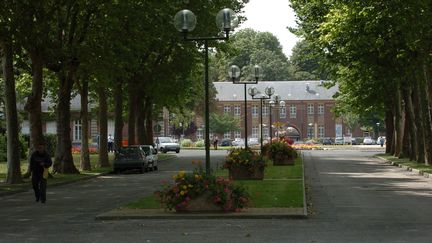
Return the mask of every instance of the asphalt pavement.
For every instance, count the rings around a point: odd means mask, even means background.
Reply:
[[[376,151],[362,151],[330,150],[305,152],[305,169],[311,215],[306,219],[150,219],[107,221],[95,220],[96,216],[121,206],[142,196],[149,195],[158,188],[162,180],[169,180],[179,169],[192,170],[191,160],[203,160],[205,151],[181,151],[178,158],[159,163],[160,170],[143,174],[134,173],[102,176],[94,179],[57,187],[48,188],[47,204],[35,203],[31,191],[0,198],[0,242],[204,242],[375,242],[432,242],[432,180],[408,172],[371,157]],[[212,166],[220,165],[227,151],[211,151]]]

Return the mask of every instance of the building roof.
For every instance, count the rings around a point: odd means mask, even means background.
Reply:
[[[281,100],[333,100],[333,96],[338,90],[338,85],[334,86],[329,89],[323,86],[323,81],[311,80],[313,81],[261,81],[256,84],[247,84],[247,88],[255,86],[263,93],[266,87],[271,86],[274,88],[276,94],[280,95]],[[213,82],[214,85],[217,91],[216,98],[220,101],[240,101],[244,100],[244,85],[234,84],[231,82]],[[247,93],[247,99],[252,100],[251,96]]]

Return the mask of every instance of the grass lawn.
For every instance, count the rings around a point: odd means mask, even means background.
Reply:
[[[385,154],[377,154],[377,156],[388,160],[394,162],[398,164],[400,164],[428,173],[432,173],[432,166],[419,163],[410,160],[406,158],[404,158],[400,159],[391,155]]]
[[[304,187],[302,177],[303,179],[303,168],[302,159],[298,158],[296,161],[294,166],[276,166],[270,165],[266,167],[264,180],[239,180],[234,182],[245,187],[246,187],[251,197],[251,202],[249,207],[259,208],[280,207],[303,207],[303,203]],[[130,203],[125,206],[125,208],[142,209],[150,209],[161,208],[162,206],[154,195],[151,195]],[[219,170],[214,173],[219,176],[228,177],[228,170]]]

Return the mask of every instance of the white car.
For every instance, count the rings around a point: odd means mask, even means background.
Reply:
[[[241,138],[235,138],[235,139],[232,143],[233,146],[237,147],[241,147],[245,146],[244,140]]]
[[[365,137],[363,140],[363,144],[366,145],[371,145],[375,143],[374,141],[375,140],[370,137]]]
[[[252,146],[257,145],[261,144],[260,143],[258,138],[249,138],[248,143],[248,145]]]
[[[152,170],[158,170],[158,159],[157,150],[152,146],[154,145],[139,145],[144,152],[146,157],[148,161],[148,168]]]
[[[180,147],[179,143],[176,143],[172,138],[168,137],[157,137],[155,140],[156,148],[157,150],[163,152],[161,153],[165,153],[169,151],[174,151],[177,153],[181,152],[180,151]]]

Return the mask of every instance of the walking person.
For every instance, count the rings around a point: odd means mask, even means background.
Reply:
[[[52,161],[49,154],[45,151],[45,144],[42,143],[37,146],[36,150],[31,154],[30,161],[30,170],[32,177],[32,184],[35,195],[36,201],[37,202],[41,201],[41,203],[46,203],[46,192],[48,173],[48,168],[52,165]]]
[[[114,152],[114,147],[113,149],[114,145],[114,139],[112,135],[110,134],[109,133],[108,140],[108,152]]]
[[[217,150],[218,141],[218,137],[216,135],[213,141],[213,145],[215,150]]]

